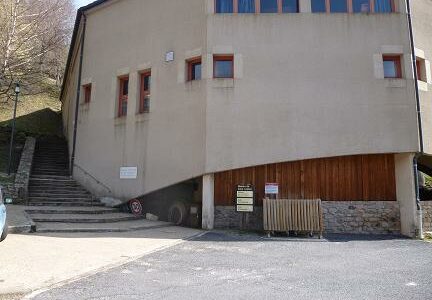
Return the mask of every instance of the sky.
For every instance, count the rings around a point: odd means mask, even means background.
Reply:
[[[82,6],[86,5],[94,1],[95,0],[74,0],[75,6],[78,8]]]

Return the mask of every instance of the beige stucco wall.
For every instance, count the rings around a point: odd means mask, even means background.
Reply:
[[[241,78],[235,79],[230,88],[220,88],[218,82],[208,81],[206,172],[215,171],[279,161],[287,161],[308,158],[344,155],[349,154],[417,151],[415,101],[412,80],[399,80],[377,79],[374,68],[374,56],[390,49],[402,49],[403,54],[409,54],[408,34],[404,15],[400,14],[383,15],[305,14],[291,15],[238,15],[210,15],[208,19],[208,50],[214,52],[233,51],[242,61]]]
[[[115,196],[127,199],[159,189],[187,179],[223,170],[290,160],[356,154],[414,152],[418,150],[416,112],[412,79],[386,80],[380,74],[379,56],[390,51],[399,51],[409,57],[408,37],[404,14],[379,15],[315,14],[308,13],[276,15],[213,15],[211,0],[153,1],[130,0],[114,2],[89,13],[88,19],[82,84],[93,83],[92,103],[80,106],[75,177],[94,192],[106,195],[107,189],[86,174],[83,169],[108,187]],[[144,117],[135,115],[138,71],[152,67],[151,113]],[[235,53],[235,80],[212,80],[212,55]],[[129,112],[127,118],[116,120],[117,76],[130,74]],[[185,83],[184,59],[201,54],[203,58],[203,81]],[[138,166],[138,180],[119,180],[120,166]],[[65,107],[72,107],[75,98],[72,83],[68,88]],[[175,50],[175,62],[164,63],[165,52]],[[74,109],[64,108],[65,122],[70,125]],[[72,142],[72,129],[67,129],[68,138]]]
[[[432,39],[431,35],[432,29],[432,1],[426,0],[417,0],[411,1],[412,11],[412,17],[414,36],[415,46],[418,50],[417,55],[429,61],[432,60]],[[432,89],[431,80],[428,84],[420,83],[420,92],[423,130],[425,152],[432,155]],[[430,70],[430,66],[426,66],[429,68],[428,73]],[[428,90],[424,89],[425,86]]]
[[[79,112],[78,137],[76,159],[75,177],[92,190],[102,194],[107,192],[106,188],[84,173],[83,169],[109,188],[118,197],[132,197],[203,174],[204,169],[205,97],[205,86],[199,82],[186,84],[183,80],[179,81],[178,63],[184,60],[186,56],[205,51],[205,6],[202,0],[179,1],[153,1],[130,0],[115,2],[88,13],[82,83],[92,83],[92,97],[90,105],[81,105]],[[138,89],[138,71],[152,68],[152,88],[151,113],[145,116],[136,116]],[[130,74],[128,118],[116,119],[117,76]],[[119,170],[121,166],[138,167],[138,180],[119,180]],[[175,50],[176,61],[165,64],[165,52]],[[72,92],[69,98],[69,106],[75,100]],[[72,130],[68,130],[68,139],[72,142]]]

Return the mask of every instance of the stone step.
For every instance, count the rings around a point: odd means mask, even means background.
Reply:
[[[138,220],[124,222],[108,223],[58,223],[46,222],[48,223],[40,222],[36,222],[36,232],[43,233],[93,233],[116,232],[124,232],[144,230],[151,229],[171,227],[173,225],[167,222],[155,221],[150,221],[143,219]]]
[[[47,202],[51,201],[56,202],[98,202],[94,200],[93,200],[92,196],[84,197],[72,197],[74,198],[59,197],[53,196],[37,197],[30,195],[29,194],[29,198],[28,198],[30,202]]]
[[[36,185],[32,185],[34,186],[29,186],[29,193],[33,192],[38,193],[42,192],[43,193],[55,193],[62,192],[69,193],[74,192],[81,193],[79,192],[88,193],[88,191],[83,188],[79,186],[75,186],[57,185],[42,185],[40,186]]]
[[[98,215],[92,214],[30,214],[31,219],[35,222],[56,223],[113,223],[118,222],[138,220],[143,219],[143,216],[135,216],[131,214],[123,213],[109,213],[105,214]]]
[[[53,206],[74,207],[105,207],[105,205],[99,202],[67,202],[59,201],[61,202],[47,201],[32,201],[34,202],[29,202],[28,206],[44,206],[48,207]]]
[[[35,207],[27,209],[26,212],[29,214],[86,214],[101,214],[120,213],[120,210],[115,208],[97,207],[72,207],[52,206],[48,206],[46,207]]]
[[[30,181],[37,182],[35,181],[46,182],[54,181],[63,182],[72,182],[76,183],[76,181],[72,179],[68,176],[47,175],[33,175],[30,177]]]
[[[29,186],[29,193],[33,193],[54,194],[62,193],[66,194],[75,193],[81,193],[90,195],[90,194],[87,190],[83,188],[78,186],[74,187],[60,185],[48,186],[50,185],[46,185],[42,186]]]
[[[76,193],[78,192],[61,193],[57,192],[47,193],[39,192],[29,191],[29,197],[32,198],[48,198],[46,199],[53,198],[61,198],[66,199],[73,198],[71,199],[78,198],[92,198],[92,195],[86,192]]]

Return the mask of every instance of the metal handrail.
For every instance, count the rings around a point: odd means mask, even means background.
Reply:
[[[113,194],[113,193],[109,187],[99,180],[98,179],[83,168],[77,164],[75,162],[74,167],[76,167],[82,171],[88,176],[92,178],[97,184],[103,187],[111,194]]]

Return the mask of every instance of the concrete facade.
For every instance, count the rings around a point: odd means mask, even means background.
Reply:
[[[87,20],[81,85],[92,84],[91,103],[85,103],[81,92],[79,109],[74,177],[87,188],[99,196],[114,196],[125,200],[144,195],[190,179],[203,176],[203,226],[211,229],[214,221],[212,203],[210,174],[222,171],[272,163],[326,157],[362,154],[395,153],[400,156],[396,164],[398,200],[401,212],[401,230],[404,234],[413,235],[415,225],[412,174],[408,160],[420,150],[411,54],[404,0],[396,0],[397,12],[389,14],[311,14],[309,0],[300,0],[300,14],[214,14],[214,0],[153,1],[131,0],[111,0],[83,11]],[[80,42],[83,26],[82,18],[77,34],[62,95],[64,129],[72,153]],[[416,38],[426,60],[432,55],[432,41],[429,37],[432,10],[430,1],[420,0],[413,4]],[[137,114],[139,94],[139,73],[148,70],[152,73],[150,114]],[[213,55],[234,55],[234,79],[213,79]],[[401,55],[403,74],[402,79],[384,79],[383,58],[384,54]],[[117,119],[118,77],[129,75],[128,115]],[[202,56],[202,80],[186,81],[186,60]],[[137,179],[119,179],[120,167],[138,167]],[[426,143],[430,143],[429,122],[427,104],[423,100]],[[165,54],[174,51],[174,60],[166,63]]]

